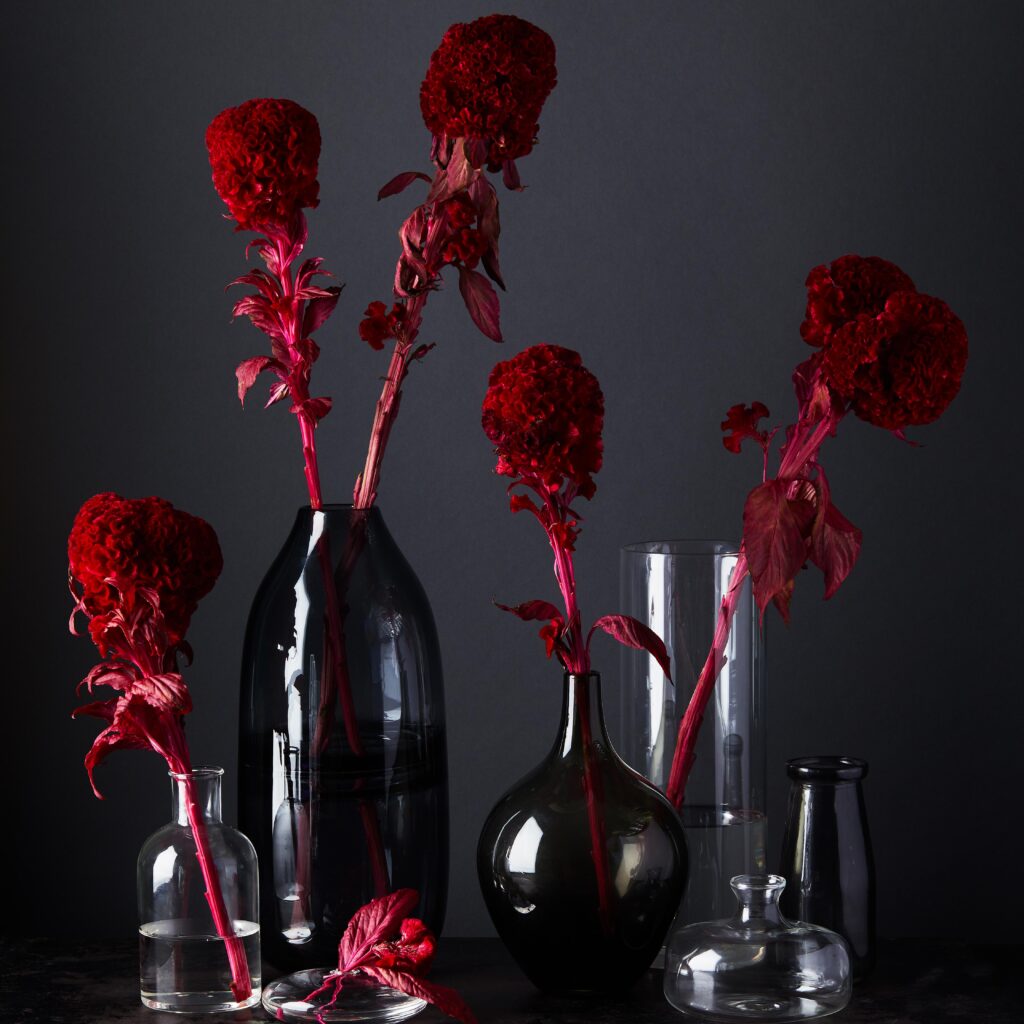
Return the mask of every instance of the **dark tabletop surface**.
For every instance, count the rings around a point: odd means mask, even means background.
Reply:
[[[954,942],[904,940],[881,943],[876,971],[855,989],[851,1005],[828,1020],[843,1024],[1020,1024],[1024,1017],[1018,993],[1024,946],[980,946]],[[139,1002],[136,947],[133,941],[82,943],[44,939],[0,939],[0,1023],[5,1024],[40,1024],[44,1022],[75,1022],[79,1024],[210,1024],[214,1021],[255,1022],[271,1019],[260,1010],[231,1014],[172,1014],[150,1011]],[[558,998],[539,994],[522,975],[496,939],[445,939],[441,943],[431,978],[457,988],[476,1012],[481,1024],[679,1024],[687,1020],[668,1006],[661,994],[661,972],[651,971],[626,997]],[[413,1019],[419,1024],[435,1024],[446,1019],[431,1007]]]

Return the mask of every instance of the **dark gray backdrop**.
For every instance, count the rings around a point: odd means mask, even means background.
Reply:
[[[939,424],[917,431],[919,450],[852,419],[826,452],[835,498],[866,535],[861,563],[836,598],[823,605],[818,577],[800,578],[791,629],[770,623],[770,751],[773,857],[785,804],[784,758],[813,751],[866,756],[883,934],[1011,934],[1011,920],[998,914],[1019,838],[1016,754],[1021,716],[1018,568],[1021,215],[1020,5],[1013,3],[509,3],[503,9],[536,21],[556,39],[560,82],[542,116],[541,145],[520,165],[528,191],[503,195],[504,347],[475,334],[453,287],[431,300],[423,338],[439,348],[413,370],[385,467],[380,506],[432,599],[444,650],[451,749],[452,852],[450,935],[490,932],[471,864],[479,823],[501,791],[541,757],[555,729],[560,683],[531,628],[501,615],[489,603],[553,595],[547,549],[533,521],[510,517],[478,416],[492,363],[542,339],[579,348],[607,391],[606,462],[579,547],[578,570],[585,614],[615,610],[619,545],[640,538],[735,535],[758,459],[725,453],[717,425],[732,402],[763,399],[781,420],[794,412],[788,374],[808,352],[798,336],[808,268],[846,252],[886,255],[961,314],[972,338],[963,393]],[[225,575],[193,621],[193,757],[234,767],[238,660],[248,603],[305,497],[296,426],[284,410],[239,409],[232,369],[265,343],[248,324],[230,325],[225,283],[242,271],[244,236],[233,234],[210,184],[202,133],[213,114],[252,96],[290,96],[318,114],[323,133],[321,208],[312,213],[310,254],[322,254],[348,288],[321,339],[316,391],[333,394],[335,407],[318,435],[328,499],[347,500],[364,448],[384,358],[355,335],[366,302],[387,298],[407,196],[376,205],[375,190],[399,170],[428,167],[429,138],[418,115],[418,87],[430,53],[449,23],[492,12],[493,2],[24,4],[8,9],[4,39],[4,446],[4,742],[7,800],[7,927],[25,933],[124,934],[134,926],[133,860],[143,838],[167,816],[163,766],[151,755],[119,754],[99,771],[107,802],[93,800],[81,764],[95,725],[70,720],[75,683],[91,663],[91,646],[66,634],[65,535],[79,503],[98,490],[162,495],[215,524],[225,553]],[[602,639],[595,653],[615,705],[618,653]]]

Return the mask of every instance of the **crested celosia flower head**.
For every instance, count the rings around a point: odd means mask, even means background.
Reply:
[[[218,114],[207,128],[206,141],[215,187],[241,229],[264,230],[268,227],[287,225],[300,209],[317,207],[319,186],[317,178],[321,139],[317,120],[312,113],[290,99],[253,99]]]
[[[543,344],[530,347],[511,359],[497,364],[491,373],[482,411],[482,425],[498,456],[496,472],[518,479],[536,480],[551,493],[559,490],[568,480],[579,494],[590,499],[596,489],[592,476],[602,467],[604,398],[597,378],[582,365],[578,352],[558,346]]]
[[[817,347],[827,345],[834,333],[850,321],[863,317],[874,317],[882,311],[889,296],[898,291],[915,291],[913,281],[896,265],[879,257],[861,257],[852,253],[834,260],[831,264],[817,266],[810,271],[806,281],[808,296],[806,315],[800,329],[802,336],[807,343]]]
[[[127,499],[105,492],[87,500],[75,518],[68,541],[69,572],[81,587],[80,607],[90,618],[103,617],[122,606],[126,595],[143,589],[155,593],[167,640],[172,646],[181,642],[200,599],[211,590],[224,565],[216,534],[207,522],[182,511],[160,498]]]
[[[555,46],[548,34],[527,21],[514,16],[497,14],[450,26],[430,61],[420,94],[421,109],[426,126],[436,136],[485,140],[488,146],[487,161],[494,170],[505,161],[525,156],[531,151],[539,129],[538,120],[544,102],[556,84]]]
[[[891,296],[878,316],[850,322],[835,332],[823,354],[823,375],[833,390],[849,401],[857,417],[884,428],[898,430],[908,426],[928,424],[939,417],[957,394],[968,358],[968,341],[964,325],[942,300],[910,291],[901,291]]]

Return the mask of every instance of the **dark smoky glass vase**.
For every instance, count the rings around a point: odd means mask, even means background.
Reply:
[[[613,991],[628,988],[649,968],[672,921],[685,886],[687,865],[686,845],[680,820],[665,797],[619,758],[608,739],[601,706],[600,676],[593,673],[566,676],[561,721],[553,748],[542,763],[504,795],[487,818],[478,843],[477,864],[484,899],[499,936],[529,979],[543,991],[564,992]]]
[[[868,770],[867,762],[855,758],[829,755],[797,758],[787,762],[787,773],[790,779],[790,798],[780,860],[780,874],[789,881],[781,900],[782,911],[791,917],[822,926],[840,934],[848,943],[854,980],[861,980],[873,969],[875,958],[875,921],[876,877],[862,784]]]
[[[354,912],[371,899],[405,886],[421,894],[415,914],[440,933],[446,909],[448,862],[448,800],[445,718],[440,653],[433,616],[423,588],[392,538],[379,511],[329,505],[322,510],[300,509],[288,538],[257,592],[247,626],[241,681],[239,819],[260,857],[263,959],[283,972],[335,963],[339,939]]]

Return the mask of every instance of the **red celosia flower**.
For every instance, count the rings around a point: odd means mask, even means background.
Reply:
[[[318,123],[314,115],[295,102],[285,99],[254,99],[223,111],[208,125],[206,139],[215,187],[241,229],[264,230],[269,225],[285,225],[303,208],[318,206],[318,163],[321,142]]]
[[[568,480],[578,494],[590,499],[596,490],[592,476],[602,465],[603,394],[596,378],[583,365],[577,352],[559,346],[543,344],[529,348],[508,361],[497,364],[492,371],[483,405],[482,424],[498,455],[497,473],[520,479],[535,479],[551,493],[559,490]]]
[[[761,402],[755,401],[749,408],[740,403],[729,408],[726,419],[719,425],[726,434],[723,438],[723,445],[730,451],[738,454],[741,449],[742,441],[747,438],[756,439],[763,447],[769,442],[769,431],[758,431],[758,421],[770,415],[768,408]]]
[[[420,92],[421,109],[427,128],[436,136],[484,140],[487,145],[487,162],[495,170],[503,163],[529,154],[536,139],[540,110],[556,83],[555,46],[549,35],[529,22],[513,16],[497,14],[451,26],[432,57]]]
[[[968,356],[967,334],[961,321],[942,300],[910,291],[902,291],[891,296],[878,317],[850,322],[835,332],[824,354],[823,372],[831,388],[850,401],[857,416],[876,425],[893,430],[930,423],[940,416],[958,392]]]
[[[831,264],[817,266],[811,270],[806,280],[808,295],[806,315],[800,329],[802,336],[807,343],[817,347],[828,344],[834,332],[848,322],[865,316],[872,317],[880,313],[890,295],[898,291],[915,291],[913,281],[897,265],[878,257],[862,257],[850,253],[835,260]]]
[[[396,337],[402,323],[404,310],[402,306],[394,304],[389,314],[385,303],[378,301],[373,301],[369,305],[364,313],[364,319],[359,323],[358,331],[360,338],[369,344],[371,348],[378,351],[383,349],[385,341]]]
[[[80,610],[91,618],[90,631],[99,645],[105,628],[105,616],[132,601],[137,592],[152,594],[170,647],[181,643],[199,600],[210,591],[222,569],[222,558],[215,531],[203,520],[175,508],[161,498],[125,499],[113,493],[102,493],[86,501],[76,517],[68,541],[70,575],[81,585]]]

